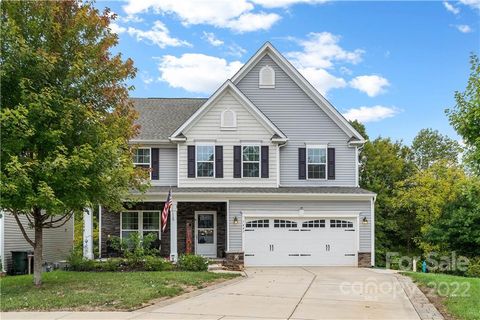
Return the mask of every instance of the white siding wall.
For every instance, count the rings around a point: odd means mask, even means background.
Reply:
[[[281,130],[289,137],[288,144],[280,149],[280,184],[286,186],[315,185],[348,186],[355,186],[355,149],[347,146],[349,138],[339,126],[323,111],[308,96],[267,54],[236,86]],[[336,149],[336,180],[298,180],[298,147],[305,147],[305,143],[318,144],[325,144]],[[259,89],[259,70],[267,64],[275,69],[276,80],[274,89]]]
[[[371,222],[371,215],[370,200],[362,201],[334,200],[336,201],[256,201],[235,201],[231,200],[229,203],[229,241],[230,251],[240,251],[242,248],[242,223],[233,224],[234,217],[237,217],[238,221],[242,221],[241,211],[263,211],[268,214],[281,213],[288,213],[297,212],[302,206],[306,214],[322,212],[322,213],[329,212],[335,213],[337,211],[360,211],[360,223],[359,236],[360,240],[359,247],[360,252],[371,252],[371,224],[361,224],[363,217],[367,217],[368,221]]]
[[[183,133],[188,138],[186,143],[179,144],[179,187],[203,187],[207,186],[216,187],[277,187],[276,152],[277,146],[270,141],[273,133],[266,129],[246,108],[233,94],[227,91],[204,115],[197,120],[189,130]],[[201,144],[203,142],[213,143],[223,146],[223,156],[224,178],[187,178],[188,165],[187,158],[187,145]],[[249,142],[255,142],[260,144],[269,146],[269,178],[233,178],[233,146],[245,144],[249,144]],[[221,112],[228,108],[236,112],[237,120],[237,130],[221,130],[220,124]]]
[[[177,150],[176,146],[172,148],[159,148],[159,180],[154,182],[155,185],[168,186],[177,186]]]
[[[68,255],[73,247],[73,218],[60,228],[48,229],[44,229],[43,240],[43,258],[45,262],[54,262],[66,259]],[[31,246],[24,238],[13,216],[4,212],[4,250],[6,265],[6,270],[10,270],[11,266],[11,251],[24,250],[34,250]],[[32,240],[34,240],[34,230],[27,227],[26,229],[27,233]],[[28,220],[24,215],[19,218],[24,226],[28,226]]]

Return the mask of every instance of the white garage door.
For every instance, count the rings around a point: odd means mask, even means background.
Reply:
[[[257,218],[251,218],[245,219],[244,238],[245,264],[249,266],[357,266],[357,253],[356,245],[357,233],[356,218],[273,218],[269,217]]]

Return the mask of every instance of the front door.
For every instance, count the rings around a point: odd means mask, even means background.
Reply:
[[[195,252],[196,254],[208,257],[216,257],[217,246],[216,245],[216,212],[214,211],[202,212],[204,211],[196,211],[195,214]]]

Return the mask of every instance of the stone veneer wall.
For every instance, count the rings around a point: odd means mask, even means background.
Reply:
[[[358,255],[358,267],[371,267],[371,253],[369,252],[359,252]]]
[[[192,235],[194,241],[194,227],[195,211],[217,211],[217,257],[223,257],[226,249],[226,203],[196,202],[178,202],[177,209],[177,238],[178,254],[183,254],[186,250],[186,222],[192,222]],[[114,236],[120,237],[120,213],[111,212],[104,208],[102,214],[102,257],[106,257],[107,249],[106,243],[109,237]],[[169,219],[166,231],[161,233],[161,250],[160,252],[162,256],[168,257],[170,253],[170,217]],[[152,210],[163,211],[164,202],[142,202],[127,208],[130,210]],[[193,240],[192,252],[195,252],[195,244]]]

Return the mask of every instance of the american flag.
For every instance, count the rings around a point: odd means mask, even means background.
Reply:
[[[162,232],[165,232],[166,230],[166,229],[168,218],[169,213],[173,203],[172,196],[172,192],[171,188],[170,188],[162,213]]]

